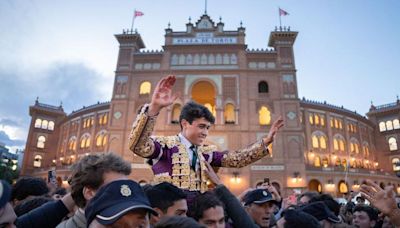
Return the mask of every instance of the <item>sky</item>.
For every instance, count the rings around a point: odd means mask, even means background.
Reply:
[[[0,142],[4,143],[13,151],[24,148],[30,123],[29,108],[39,96],[39,102],[58,106],[62,102],[64,109],[67,113],[95,103],[110,100],[118,51],[118,43],[114,36],[131,27],[133,13],[135,9],[143,12],[144,16],[136,18],[134,26],[141,35],[147,50],[161,50],[164,43],[165,29],[170,22],[173,31],[184,31],[189,18],[195,23],[205,11],[205,0],[71,0],[65,1],[43,0],[0,0]],[[207,0],[207,13],[217,23],[221,16],[227,30],[237,30],[241,21],[246,29],[246,42],[249,48],[267,48],[269,34],[279,23],[278,6],[290,14],[282,18],[282,25],[299,32],[294,48],[299,97],[337,105],[364,115],[369,109],[371,102],[375,105],[391,103],[396,101],[396,95],[400,95],[400,42],[400,1],[396,0],[267,0]]]

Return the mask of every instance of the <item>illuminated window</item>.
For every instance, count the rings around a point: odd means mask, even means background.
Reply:
[[[45,144],[46,138],[44,136],[39,136],[37,140],[37,148],[42,148],[42,150],[45,146]]]
[[[232,104],[226,104],[225,106],[224,115],[225,123],[230,124],[234,124],[235,122],[235,116],[234,105]]]
[[[341,159],[339,158],[337,158],[335,162],[335,166],[340,166],[341,164]]]
[[[334,126],[334,121],[331,117],[330,122],[330,127],[333,128]]]
[[[258,87],[258,92],[261,93],[268,93],[269,91],[268,83],[264,81],[260,81],[262,82],[259,82]]]
[[[386,131],[386,127],[385,122],[380,122],[379,125],[380,132]]]
[[[151,90],[151,83],[147,81],[143,82],[142,82],[140,86],[140,90],[139,94],[143,95],[146,94],[150,94]]]
[[[393,125],[394,129],[400,129],[400,124],[399,119],[394,119],[393,121]]]
[[[54,130],[54,121],[49,121],[48,126],[48,130],[52,130],[50,131]]]
[[[347,168],[347,160],[346,159],[342,159],[342,166],[345,168]]]
[[[214,115],[212,116],[216,116],[216,110],[214,105],[213,107],[210,103],[206,103],[204,106]]]
[[[394,158],[392,159],[393,171],[400,171],[400,159],[398,158]]]
[[[327,157],[323,157],[322,162],[322,166],[324,167],[328,167],[329,163],[329,161]]]
[[[359,146],[356,142],[354,145],[356,155],[357,154],[359,153]]]
[[[343,181],[342,180],[339,184],[339,193],[342,193],[343,194],[348,192],[348,188],[346,183]]]
[[[96,138],[96,146],[98,147],[105,146],[107,142],[107,135],[103,132],[99,134]]]
[[[335,124],[335,128],[339,128],[339,124],[337,119],[335,118],[334,120]]]
[[[343,129],[342,122],[341,120],[337,121],[339,122],[339,129]]]
[[[394,158],[392,159],[393,171],[400,171],[400,159],[398,158]]]
[[[337,139],[335,139],[333,140],[334,150],[339,150],[339,144]]]
[[[271,121],[271,113],[268,109],[267,107],[263,106],[262,106],[259,111],[259,124],[262,125],[269,125]]]
[[[35,167],[39,167],[37,168],[41,167],[42,157],[41,155],[36,155],[34,158],[33,166]]]
[[[388,139],[389,147],[390,151],[393,151],[398,149],[397,142],[396,138],[392,137]]]
[[[339,140],[339,145],[340,151],[344,151],[345,149],[345,145],[344,140]]]
[[[86,148],[90,147],[90,135],[87,134],[81,137],[80,148]]]
[[[314,123],[313,114],[310,114],[309,117],[309,122],[312,126]]]
[[[76,147],[77,143],[76,144],[76,139],[77,138],[73,137],[69,140],[68,145],[68,149],[72,151],[76,151]]]
[[[43,120],[42,123],[41,129],[42,128],[43,129],[47,129],[48,127],[48,121],[47,120]]]
[[[314,117],[314,119],[315,125],[319,125],[320,122],[319,115],[315,114]]]
[[[172,111],[171,123],[177,124],[179,123],[179,119],[181,111],[181,105],[179,104],[174,104]]]
[[[320,146],[322,149],[326,149],[326,140],[324,136],[320,136]]]
[[[313,148],[319,148],[319,146],[318,137],[314,135],[313,137],[312,135],[312,142]]]
[[[320,118],[320,120],[321,126],[325,126],[325,119],[322,115]]]
[[[392,121],[388,120],[390,121],[386,121],[386,129],[389,130],[393,130],[393,126]]]
[[[314,160],[314,166],[317,167],[321,167],[321,160],[319,156],[316,156]]]
[[[42,120],[40,119],[36,119],[34,127],[37,128],[41,128]]]

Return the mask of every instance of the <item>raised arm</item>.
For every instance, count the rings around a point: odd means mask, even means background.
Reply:
[[[163,77],[157,84],[154,90],[150,104],[143,107],[138,115],[135,120],[129,137],[129,147],[131,151],[140,156],[147,158],[151,157],[154,153],[155,148],[154,143],[150,137],[153,130],[158,113],[165,107],[169,106],[175,101],[178,96],[177,94],[172,94],[172,88],[174,84],[176,79],[174,75],[168,75],[170,76]]]
[[[260,159],[269,154],[268,146],[273,142],[279,129],[284,125],[282,117],[279,117],[271,126],[270,130],[267,135],[267,136],[245,148],[237,151],[228,152],[223,155],[221,163],[221,166],[226,167],[234,167],[238,168],[246,166]]]

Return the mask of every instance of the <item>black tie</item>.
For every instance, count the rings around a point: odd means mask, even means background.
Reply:
[[[193,144],[190,148],[193,152],[192,162],[191,166],[194,171],[196,170],[195,167],[196,169],[197,157],[198,159],[197,151],[197,147],[194,145]]]

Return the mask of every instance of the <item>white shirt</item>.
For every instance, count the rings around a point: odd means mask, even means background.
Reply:
[[[178,136],[180,140],[180,142],[185,146],[187,153],[188,151],[189,161],[189,165],[193,164],[192,163],[193,157],[193,153],[194,153],[192,149],[190,148],[193,144],[186,138],[180,133],[179,132]],[[200,164],[199,165],[199,160],[200,158],[198,157],[196,162],[196,166],[195,170],[197,170]]]

